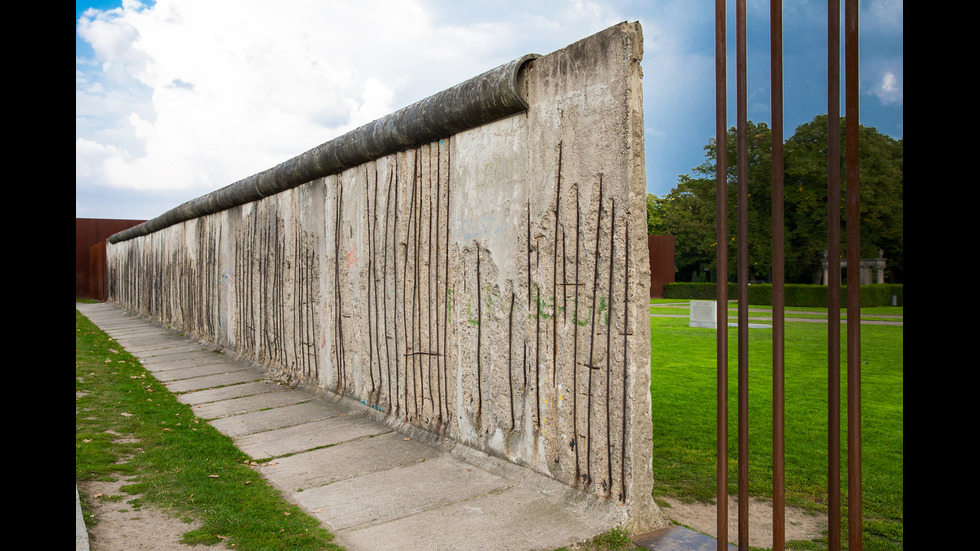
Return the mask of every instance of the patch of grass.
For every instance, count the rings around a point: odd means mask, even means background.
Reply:
[[[655,495],[710,503],[715,500],[716,368],[715,329],[688,328],[686,318],[651,318]],[[903,327],[866,325],[861,327],[862,353],[862,504],[865,550],[902,549],[903,541]],[[822,512],[827,510],[827,401],[827,328],[825,324],[787,323],[785,344],[786,426],[786,492],[788,504]],[[749,494],[764,497],[772,497],[772,439],[771,330],[749,330]],[[729,329],[729,493],[737,493],[737,329]],[[847,505],[847,426],[846,327],[842,323],[841,360],[842,508]]]
[[[598,551],[623,551],[634,547],[627,532],[619,527],[616,527],[606,533],[602,534],[591,540],[592,547],[588,548]]]
[[[333,536],[321,527],[318,522],[294,505],[285,502],[277,491],[249,467],[250,458],[235,447],[229,438],[195,417],[188,406],[182,404],[141,366],[139,362],[76,310],[76,481],[125,479],[128,483],[121,490],[139,498],[128,501],[131,506],[151,505],[179,517],[198,519],[203,525],[184,534],[182,541],[189,544],[225,542],[225,546],[248,550],[342,550],[331,542]]]
[[[632,543],[627,530],[620,527],[614,527],[609,531],[599,535],[580,545],[574,547],[575,551],[627,551],[640,550],[641,548]],[[571,551],[568,547],[561,547],[554,551]]]

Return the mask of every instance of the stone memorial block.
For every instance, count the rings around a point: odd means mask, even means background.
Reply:
[[[716,328],[717,312],[717,305],[716,301],[691,300],[690,305],[690,314],[689,327]]]

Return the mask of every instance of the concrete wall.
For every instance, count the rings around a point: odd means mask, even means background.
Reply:
[[[120,305],[193,333],[263,365],[281,377],[336,393],[361,403],[392,424],[424,431],[530,468],[602,498],[620,503],[641,526],[661,520],[652,501],[649,298],[641,76],[642,38],[639,23],[624,23],[531,62],[522,69],[528,107],[524,112],[372,160],[267,197],[110,245],[110,294]]]

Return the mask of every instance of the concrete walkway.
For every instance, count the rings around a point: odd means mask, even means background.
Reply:
[[[186,337],[133,316],[111,304],[76,304],[77,309],[125,348],[202,419],[230,437],[243,452],[265,464],[255,468],[287,498],[315,516],[348,550],[550,550],[584,541],[615,526],[623,513],[616,504],[593,498],[539,474],[459,445],[441,442],[423,432],[398,432],[372,416],[368,407],[277,383],[252,365],[215,352]],[[700,549],[688,544],[675,546],[699,535],[669,531],[659,536],[646,535],[647,549]],[[87,549],[84,526],[76,515],[77,549]]]

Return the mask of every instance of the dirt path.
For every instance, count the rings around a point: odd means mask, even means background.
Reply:
[[[669,506],[662,509],[675,524],[683,525],[713,537],[717,537],[717,513],[715,504],[687,504],[671,499],[665,499]],[[827,528],[827,517],[812,514],[802,510],[787,508],[785,514],[785,541],[800,540],[810,540],[823,536]],[[749,543],[751,547],[771,548],[773,539],[772,518],[772,503],[760,500],[751,500],[749,507]],[[728,539],[733,543],[737,543],[738,533],[738,516],[737,501],[734,496],[729,499],[729,516]]]
[[[203,545],[190,546],[179,542],[182,534],[197,527],[156,509],[145,506],[136,511],[129,503],[135,496],[122,492],[119,488],[128,482],[122,480],[114,482],[79,482],[79,492],[93,497],[93,512],[98,520],[93,526],[88,527],[90,551],[203,551],[214,548]],[[119,496],[119,500],[99,499],[95,496]]]

